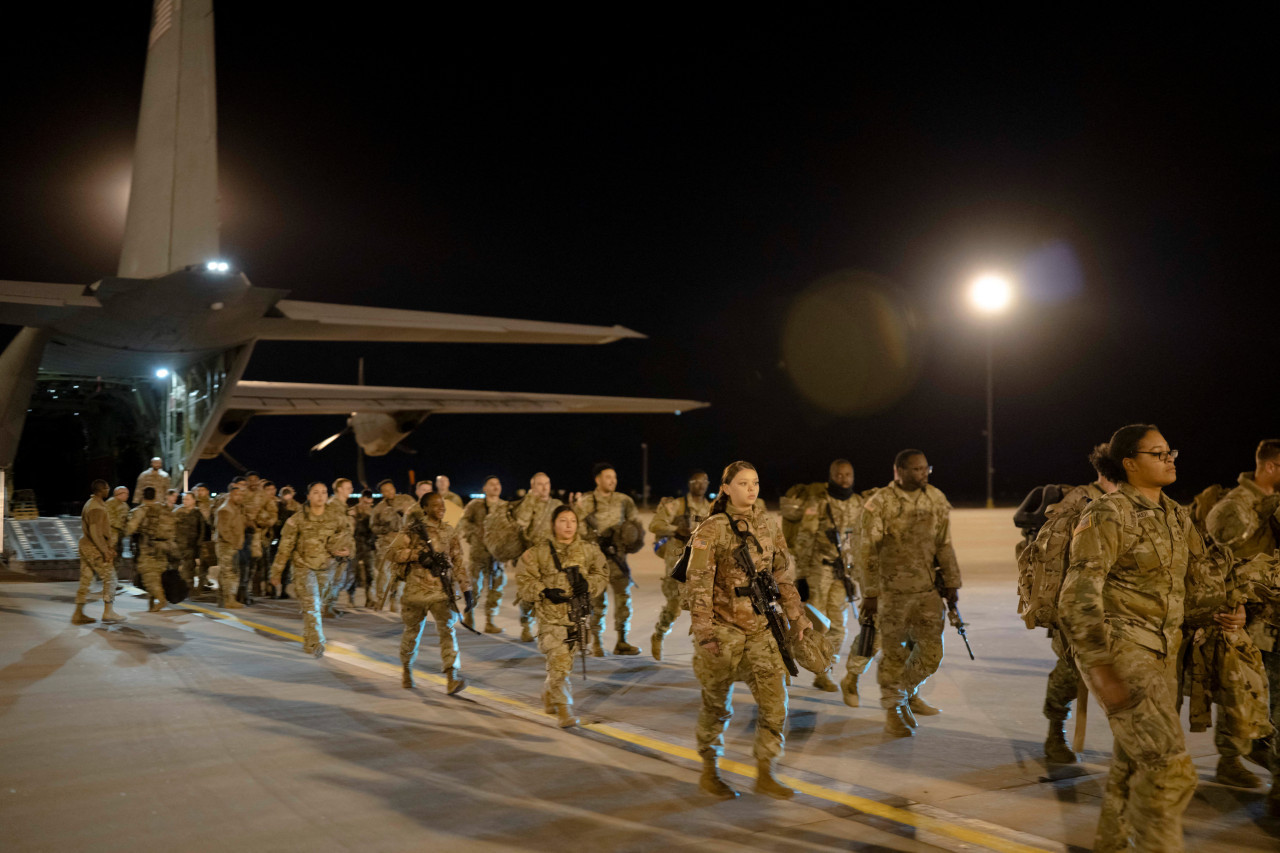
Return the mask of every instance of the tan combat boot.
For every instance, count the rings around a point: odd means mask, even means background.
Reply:
[[[551,700],[550,694],[545,689],[542,695],[544,707],[544,712],[548,714],[556,714],[556,706]]]
[[[725,782],[719,773],[717,757],[713,754],[703,756],[703,769],[700,779],[699,785],[702,790],[720,799],[732,799],[739,796],[738,792]]]
[[[534,636],[529,626],[526,624],[522,626],[520,642],[527,643],[534,641]]]
[[[759,759],[757,777],[755,789],[757,793],[761,793],[779,799],[790,799],[796,794],[795,790],[781,783],[774,774],[774,759]]]
[[[637,647],[630,645],[626,640],[626,634],[620,634],[614,649],[614,654],[628,656],[639,655],[641,650]]]
[[[651,637],[651,654],[654,659],[660,661],[662,660],[664,634],[656,630]]]
[[[311,650],[310,654],[317,659],[323,658],[326,650],[324,643],[319,643]]]
[[[816,676],[813,683],[814,687],[825,692],[836,692],[839,688],[829,677],[824,671]]]
[[[493,619],[487,617],[484,629],[484,633],[489,634],[500,634],[504,633],[504,629],[496,625],[492,620]]]
[[[474,630],[475,626],[474,614],[474,610],[466,610],[462,619],[463,624],[468,628]]]
[[[896,706],[886,710],[885,732],[896,737],[911,737],[914,733],[905,720],[903,713],[903,706]]]
[[[557,705],[555,708],[558,718],[558,725],[562,728],[571,728],[579,725],[579,721],[577,717],[572,714],[572,705]]]
[[[913,714],[921,716],[933,716],[941,713],[940,709],[931,705],[917,695],[912,695],[908,701],[908,705]]]
[[[1261,783],[1261,778],[1243,766],[1239,756],[1221,756],[1218,763],[1214,781],[1229,786],[1243,788],[1257,788]]]
[[[412,671],[412,667],[408,664],[404,664],[402,667],[402,687],[406,689],[414,689],[416,685],[415,679]]]
[[[75,610],[71,619],[71,623],[77,625],[92,624],[97,622],[97,620],[86,615],[83,610],[84,604],[77,604]]]
[[[593,634],[592,637],[591,652],[592,656],[601,658],[606,656],[606,652],[603,647],[601,638],[599,634]]]
[[[856,708],[860,706],[860,699],[858,691],[858,675],[850,673],[842,680],[840,685],[842,693],[842,698],[845,704],[850,707]]]
[[[1049,724],[1048,735],[1044,744],[1046,758],[1050,763],[1061,764],[1073,764],[1078,762],[1078,757],[1067,743],[1064,722],[1051,720]]]
[[[117,623],[127,621],[127,618],[114,610],[111,602],[106,602],[102,618],[102,622],[107,623]]]
[[[467,685],[467,680],[458,672],[456,671],[449,675],[447,687],[447,695],[454,695],[464,690]]]
[[[148,612],[156,612],[161,610],[169,603],[163,598],[158,599],[149,597],[149,603]]]
[[[903,721],[913,730],[918,727],[918,723],[911,709],[909,704],[902,704],[899,708]]]

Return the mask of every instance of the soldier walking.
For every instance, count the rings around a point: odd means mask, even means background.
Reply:
[[[523,531],[526,542],[535,543],[552,538],[551,519],[555,509],[563,504],[559,499],[551,497],[551,480],[545,472],[537,472],[531,478],[529,491],[516,505],[514,510],[517,523]],[[517,603],[521,627],[521,642],[533,642],[536,622],[535,601],[526,601],[517,591]]]
[[[483,540],[484,522],[490,512],[506,504],[501,498],[501,482],[495,475],[486,478],[482,489],[484,497],[471,500],[466,506],[458,526],[458,535],[469,545],[468,572],[472,589],[479,605],[481,593],[485,595],[484,603],[486,620],[483,632],[491,634],[503,634],[503,629],[495,624],[494,620],[498,614],[506,581],[504,567],[486,548]],[[473,611],[468,611],[463,620],[468,627],[474,629]]]
[[[97,621],[83,613],[92,581],[95,576],[101,580],[104,605],[103,623],[126,622],[125,617],[114,611],[113,604],[116,585],[115,558],[116,554],[112,539],[110,520],[106,505],[106,499],[111,487],[105,480],[97,479],[91,485],[91,496],[82,508],[82,534],[78,546],[80,565],[80,577],[75,600],[76,604],[71,620],[74,625],[92,624]]]
[[[161,581],[161,576],[175,560],[175,549],[177,534],[177,519],[171,510],[157,502],[154,486],[145,486],[142,490],[142,503],[130,512],[125,535],[135,536],[138,544],[136,559],[136,569],[148,594],[149,613],[162,609],[167,602]]]
[[[244,606],[236,599],[242,570],[240,564],[246,536],[244,516],[241,509],[244,490],[236,487],[233,482],[216,512],[216,533],[215,542],[218,570],[218,590],[220,606],[227,609],[238,609]]]
[[[709,489],[709,477],[705,471],[698,469],[690,473],[687,483],[687,491],[684,496],[662,499],[648,528],[658,542],[666,541],[656,551],[664,559],[665,569],[661,587],[665,602],[651,638],[651,655],[658,660],[662,659],[664,637],[669,633],[681,610],[682,584],[670,577],[671,570],[682,554],[693,530],[710,515],[711,503],[706,497]]]
[[[181,505],[174,510],[175,524],[175,553],[180,574],[194,595],[198,588],[197,567],[201,545],[205,537],[205,519],[197,505],[196,494],[191,490],[182,495]]]
[[[171,479],[169,473],[163,470],[163,460],[159,457],[152,457],[149,463],[149,467],[138,476],[134,492],[134,503],[139,505],[142,500],[142,490],[149,486],[155,489],[155,494],[158,498],[166,494],[170,487]],[[124,500],[128,500],[127,494]]]
[[[600,463],[592,470],[596,486],[593,491],[580,496],[573,507],[583,527],[581,531],[583,538],[605,551],[605,543],[617,536],[623,524],[636,518],[637,510],[633,500],[627,495],[617,492],[617,473],[611,465]],[[613,653],[623,655],[638,655],[641,649],[626,642],[632,613],[631,578],[619,562],[625,555],[613,559],[606,553],[610,574],[610,580],[607,592],[611,593],[616,610],[614,622],[618,637]],[[593,625],[592,654],[598,657],[606,656],[602,641],[609,605],[606,592],[602,591],[593,598]],[[614,543],[614,549],[620,550],[620,544]]]
[[[417,503],[414,498],[398,493],[394,484],[389,480],[384,480],[377,486],[383,497],[375,506],[370,517],[370,527],[376,538],[374,595],[376,600],[372,606],[377,608],[385,601],[389,601],[392,611],[396,610],[395,597],[391,588],[393,568],[387,557],[388,548],[402,527],[404,515]]]
[[[295,593],[303,621],[303,651],[317,658],[324,656],[325,640],[322,624],[326,584],[330,582],[333,562],[348,558],[353,546],[351,533],[344,514],[333,513],[328,502],[328,489],[323,483],[315,482],[308,486],[307,503],[302,510],[292,515],[282,529],[279,547],[270,570],[270,581],[273,586],[280,584],[286,564],[292,563]]]

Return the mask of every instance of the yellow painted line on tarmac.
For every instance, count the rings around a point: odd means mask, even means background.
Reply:
[[[804,794],[851,808],[868,815],[1002,853],[1043,853],[1044,849],[994,835],[980,830],[917,813],[792,777],[779,775],[779,779]],[[610,738],[688,761],[700,763],[702,759],[695,750],[602,723],[587,723],[580,727]],[[245,619],[239,616],[183,602],[179,606],[224,621],[234,621],[246,627],[302,644],[303,638],[299,635]],[[399,667],[344,645],[326,644],[326,655],[351,658],[391,675],[399,675]],[[537,715],[543,710],[520,700],[469,684],[466,692]],[[725,771],[752,779],[756,778],[756,767],[723,758],[718,765]],[[448,679],[435,675],[415,672],[415,678],[422,678],[444,686]]]

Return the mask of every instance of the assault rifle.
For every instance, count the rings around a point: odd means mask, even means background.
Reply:
[[[617,566],[626,578],[629,586],[638,586],[634,580],[629,566],[626,559],[626,552],[617,545],[614,540],[616,532],[600,533],[597,529],[593,512],[585,517],[584,520],[590,529],[597,532],[597,543],[607,560]]]
[[[798,677],[799,672],[787,641],[789,621],[779,602],[781,595],[775,579],[770,571],[756,569],[747,539],[756,539],[749,530],[744,532],[738,528],[738,522],[730,517],[730,525],[739,540],[739,545],[734,551],[734,559],[749,579],[747,585],[735,588],[735,593],[741,597],[748,597],[756,613],[765,617],[788,672],[794,677]],[[757,539],[756,546],[759,553],[764,553]]]
[[[853,655],[869,659],[874,657],[877,628],[875,624],[875,613],[868,613],[865,609],[858,618],[859,626],[859,631],[853,647]]]
[[[552,541],[547,542],[556,569],[566,575],[570,586],[569,617],[573,624],[568,637],[569,641],[575,643],[581,659],[583,677],[586,681],[587,646],[590,635],[589,620],[592,610],[588,585],[578,565],[563,567]]]
[[[472,628],[462,621],[462,613],[457,609],[452,564],[448,556],[436,551],[431,543],[428,532],[421,518],[416,517],[410,529],[417,531],[425,544],[424,548],[420,549],[415,559],[417,563],[425,568],[439,580],[451,610],[459,617],[459,623],[473,633],[480,634],[476,629]],[[468,592],[464,597],[467,605],[466,609],[469,613],[474,605]]]
[[[844,540],[834,518],[829,501],[826,505],[826,514],[832,526],[826,530],[827,539],[837,548],[837,557],[833,560],[824,562],[832,568],[833,574],[843,585],[847,601],[851,604],[856,600],[856,590],[853,581],[850,576],[851,571],[846,552]],[[856,605],[853,614],[857,618]]]
[[[966,624],[962,619],[956,604],[947,598],[946,589],[941,570],[935,571],[934,580],[935,589],[947,604],[948,618],[963,640],[971,660],[975,658],[966,633]]]

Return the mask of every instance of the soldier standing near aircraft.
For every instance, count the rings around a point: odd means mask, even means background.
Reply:
[[[518,560],[516,572],[521,601],[534,603],[539,624],[538,645],[546,660],[546,677],[543,696],[545,712],[557,715],[561,728],[575,727],[579,722],[572,712],[573,703],[570,679],[575,652],[579,652],[587,638],[578,635],[578,627],[570,616],[571,599],[584,593],[592,597],[601,594],[610,580],[604,556],[597,546],[587,542],[578,535],[580,528],[576,514],[571,507],[560,505],[551,511],[551,537],[535,542]],[[577,586],[570,579],[569,570],[576,570]]]
[[[777,601],[792,629],[786,640],[799,639],[812,628],[796,591],[793,564],[779,525],[758,501],[759,478],[752,464],[740,460],[725,468],[718,496],[707,519],[692,534],[686,594],[690,610],[695,653],[692,667],[702,687],[702,705],[696,729],[697,748],[704,764],[700,787],[715,796],[732,799],[738,795],[718,774],[718,760],[724,752],[724,732],[732,716],[732,694],[735,681],[746,680],[758,708],[753,756],[757,759],[756,791],[777,798],[791,798],[795,792],[775,778],[776,761],[782,755],[787,711],[787,671],[766,617],[753,608],[752,599],[738,591],[748,586],[754,573],[768,573],[776,585]]]
[[[464,501],[462,497],[450,491],[451,481],[446,475],[438,475],[435,479],[435,490],[441,497],[460,508],[464,508]]]
[[[240,561],[246,535],[244,516],[241,509],[244,490],[236,487],[233,482],[216,513],[216,535],[215,542],[218,571],[218,592],[220,605],[227,609],[237,609],[243,606],[237,599],[241,572]]]
[[[464,690],[467,682],[461,675],[456,637],[457,606],[452,596],[460,589],[470,610],[472,601],[470,581],[465,571],[455,572],[462,564],[461,544],[451,527],[444,521],[445,501],[438,493],[425,495],[420,505],[423,514],[406,514],[405,526],[394,538],[388,550],[389,557],[395,564],[396,584],[403,576],[405,585],[400,609],[404,628],[401,640],[402,686],[411,690],[415,685],[413,670],[426,617],[430,615],[435,623],[439,640],[443,672],[447,680],[447,694],[452,695]]]
[[[109,517],[105,500],[110,491],[110,485],[104,480],[98,479],[91,484],[92,493],[82,510],[82,535],[79,541],[80,577],[76,597],[76,607],[70,622],[77,625],[90,624],[98,621],[83,613],[92,581],[95,575],[102,581],[104,607],[103,622],[109,623],[126,621],[112,606],[116,587],[115,556]]]
[[[216,565],[215,532],[215,512],[210,491],[205,483],[198,483],[195,487],[195,505],[202,519],[202,533],[198,548],[199,589],[203,592],[211,589],[210,578],[210,569]]]
[[[656,660],[662,660],[663,642],[679,615],[681,607],[682,584],[670,577],[671,570],[682,554],[693,530],[710,515],[711,502],[706,499],[709,487],[709,477],[705,471],[698,469],[690,473],[687,483],[687,491],[684,496],[662,499],[648,528],[657,541],[666,540],[657,553],[664,558],[665,570],[661,585],[665,603],[661,611],[651,639],[651,653]]]
[[[162,469],[163,463],[161,457],[153,457],[150,461],[149,467],[138,476],[134,492],[134,503],[139,504],[142,500],[142,490],[149,485],[154,488],[157,497],[165,495],[170,487],[171,479],[169,474]]]
[[[317,658],[325,654],[325,639],[322,626],[325,586],[329,581],[328,573],[334,561],[348,558],[353,546],[346,513],[335,513],[328,502],[328,490],[323,483],[315,482],[308,486],[307,505],[289,518],[282,530],[280,544],[270,570],[271,585],[280,585],[285,564],[292,563],[294,576],[295,596],[298,600],[304,628],[303,651]]]
[[[347,585],[351,562],[350,555],[353,544],[349,544],[346,555],[334,559],[329,570],[321,580],[321,594],[324,616],[336,618],[342,615],[336,608],[337,598],[341,589]],[[348,478],[338,478],[333,481],[333,494],[327,504],[328,510],[346,532],[348,543],[354,543],[354,520],[350,510],[349,499],[354,489],[354,483]]]
[[[355,569],[347,591],[349,605],[355,606],[354,593],[357,588],[364,588],[365,607],[369,607],[373,599],[374,556],[376,551],[376,538],[370,526],[371,515],[374,505],[372,490],[365,489],[361,493],[356,505],[351,511],[353,526],[355,555],[353,563]]]
[[[857,579],[854,542],[859,526],[863,500],[854,490],[854,468],[847,459],[837,459],[830,464],[828,482],[807,487],[791,488],[781,502],[783,519],[795,525],[792,550],[796,560],[796,579],[805,581],[808,588],[808,603],[830,620],[826,635],[837,655],[844,643],[850,600],[843,578],[848,578],[850,584]],[[825,672],[815,676],[814,687],[834,693],[838,688]]]
[[[182,503],[174,512],[176,533],[175,548],[180,574],[194,592],[197,588],[197,565],[201,545],[205,537],[205,520],[197,505],[196,494],[191,490],[182,495]]]
[[[113,490],[112,495],[105,503],[109,518],[113,548],[115,552],[115,558],[113,564],[118,576],[122,563],[125,546],[125,532],[129,511],[129,489],[124,486],[118,486]]]
[[[392,579],[393,569],[387,558],[387,550],[403,525],[404,515],[418,503],[407,495],[398,494],[395,485],[389,480],[384,480],[377,485],[383,496],[373,509],[370,518],[370,529],[376,537],[374,603],[368,606],[380,607],[383,601],[389,601],[393,613],[397,608]]]
[[[1183,850],[1182,815],[1195,789],[1196,772],[1188,754],[1177,708],[1176,660],[1181,641],[1186,577],[1190,554],[1203,552],[1203,542],[1192,526],[1189,512],[1161,491],[1176,480],[1175,452],[1154,425],[1129,425],[1114,433],[1100,462],[1103,475],[1120,484],[1118,490],[1089,503],[1076,526],[1071,544],[1070,561],[1059,598],[1059,620],[1083,678],[1106,712],[1115,739],[1111,767],[1093,848],[1104,853],[1123,850],[1179,851]]]
[[[167,603],[160,577],[175,560],[174,548],[177,535],[176,517],[168,508],[157,501],[154,486],[144,486],[142,490],[142,503],[130,512],[125,534],[136,537],[137,546],[136,569],[148,594],[149,613],[161,610]]]
[[[559,499],[551,497],[551,480],[545,472],[537,472],[531,477],[529,490],[515,507],[515,517],[528,543],[535,543],[552,538],[551,520],[555,509],[563,504]],[[535,601],[526,601],[518,592],[517,605],[519,609],[521,628],[521,642],[533,642],[536,619]]]
[[[482,488],[485,497],[471,500],[465,507],[458,529],[459,538],[464,539],[469,545],[468,570],[472,588],[479,606],[481,593],[486,593],[484,602],[486,622],[483,632],[493,634],[503,633],[503,629],[495,624],[494,620],[499,611],[506,580],[504,567],[486,548],[483,541],[484,521],[489,512],[506,504],[501,498],[501,482],[495,475],[487,477]],[[474,618],[471,611],[464,616],[464,624],[474,629]]]
[[[604,543],[618,533],[623,523],[636,519],[637,510],[633,500],[627,495],[617,492],[617,473],[611,465],[600,463],[592,470],[596,486],[593,491],[579,496],[574,505],[575,513],[584,525],[581,534],[587,541],[605,550]],[[632,579],[617,559],[607,558],[611,575],[609,587],[616,607],[615,627],[619,636],[613,653],[623,655],[637,655],[641,650],[627,642],[632,606],[631,591]],[[606,656],[602,640],[608,608],[606,593],[602,592],[593,598],[593,625],[592,654],[598,657]]]
[[[886,712],[886,732],[901,737],[912,736],[916,715],[929,716],[941,713],[917,694],[921,686],[937,669],[943,657],[943,633],[946,605],[956,603],[962,580],[950,534],[950,505],[942,492],[927,483],[932,469],[922,451],[912,449],[899,452],[894,463],[895,483],[876,492],[865,504],[861,530],[863,610],[876,617],[882,652],[877,678],[881,688],[881,703]],[[946,602],[939,598],[935,585],[935,562],[942,574]]]

